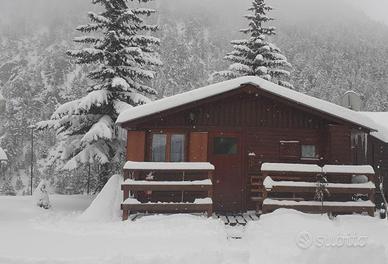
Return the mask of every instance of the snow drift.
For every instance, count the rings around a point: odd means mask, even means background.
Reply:
[[[112,221],[116,221],[121,219],[121,210],[120,206],[122,201],[123,201],[123,197],[121,189],[121,185],[123,181],[123,177],[120,175],[113,175],[108,181],[100,192],[88,208],[87,208],[83,214],[79,216],[79,220],[84,221],[96,221],[101,222]]]
[[[243,239],[249,246],[252,259],[259,259],[264,263],[278,264],[283,263],[297,264],[304,263],[324,264],[331,263],[355,264],[368,263],[388,263],[387,250],[386,246],[387,224],[386,220],[379,219],[367,216],[357,215],[343,215],[331,220],[325,215],[317,215],[307,214],[293,210],[287,209],[278,209],[275,212],[261,216],[259,221],[249,223]]]

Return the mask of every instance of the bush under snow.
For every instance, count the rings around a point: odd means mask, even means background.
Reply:
[[[33,200],[36,205],[45,209],[49,209],[51,206],[48,193],[47,187],[47,183],[45,180],[41,180],[41,181],[35,190],[33,194]]]

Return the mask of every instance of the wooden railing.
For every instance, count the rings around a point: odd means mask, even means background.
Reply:
[[[212,213],[213,209],[212,196],[213,192],[212,177],[214,166],[209,163],[189,162],[172,163],[162,162],[132,162],[130,161],[125,164],[124,169],[125,180],[121,188],[123,192],[124,200],[121,206],[123,213],[123,220],[128,219],[129,214],[141,212],[150,213],[182,213],[207,212],[209,217]]]
[[[290,208],[307,212],[318,212],[347,213],[357,212],[358,213],[366,212],[370,215],[374,215],[374,206],[375,185],[373,181],[374,172],[372,167],[368,166],[327,165],[320,167],[316,165],[292,164],[263,164],[262,171],[264,179],[262,187],[263,196],[262,203],[259,207],[264,213],[272,211],[279,208]],[[319,175],[323,175],[329,181],[324,184],[325,194],[323,202],[314,200],[318,185],[317,182]],[[364,183],[352,183],[352,177],[364,175],[366,178]],[[355,195],[362,195],[367,198],[363,201],[353,201],[351,197]]]

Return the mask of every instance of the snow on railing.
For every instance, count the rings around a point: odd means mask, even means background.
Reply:
[[[129,198],[127,198],[123,203],[123,204],[130,205],[141,205],[139,204],[146,205],[174,205],[179,204],[177,205],[185,204],[189,205],[190,204],[195,204],[210,205],[213,203],[211,198],[210,197],[204,198],[197,198],[193,201],[195,202],[150,202],[142,203],[135,198],[131,197]]]
[[[313,164],[302,164],[282,163],[263,163],[261,167],[262,172],[263,171],[270,172],[303,172],[320,173],[322,172],[322,168],[317,165]]]
[[[303,164],[281,163],[263,163],[260,170],[267,172],[290,172],[313,173],[326,173],[349,174],[375,174],[373,167],[369,165],[324,165],[323,167],[313,164]]]
[[[215,168],[211,163],[205,162],[141,162],[127,161],[124,166],[124,170],[206,170],[210,171],[215,169]]]
[[[263,183],[264,187],[268,190],[270,190],[274,187],[316,187],[318,183],[314,182],[308,182],[286,181],[274,181],[271,177],[267,176],[264,181]],[[369,182],[363,183],[326,183],[325,187],[328,188],[336,188],[355,189],[374,189],[376,188],[374,183],[370,181]]]
[[[152,181],[138,180],[128,179],[124,181],[123,185],[166,185],[164,186],[173,185],[195,185],[204,186],[202,185],[210,186],[213,184],[212,183],[210,179],[203,180],[189,181]]]

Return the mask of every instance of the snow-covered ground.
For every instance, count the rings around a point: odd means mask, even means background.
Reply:
[[[244,228],[227,227],[217,219],[190,215],[146,216],[134,221],[101,220],[86,220],[82,213],[92,201],[94,197],[78,196],[50,195],[52,209],[46,210],[33,206],[31,197],[0,197],[0,264],[7,264],[121,264],[196,263],[232,264],[247,263],[257,264],[310,263],[320,264],[333,263],[349,263],[353,264],[364,263],[388,263],[388,224],[386,220],[357,215],[349,216],[340,216],[331,221],[327,216],[305,214],[290,210],[279,210],[271,214],[263,215],[259,221],[251,222]],[[236,232],[242,235],[242,239],[230,239],[229,232]]]

